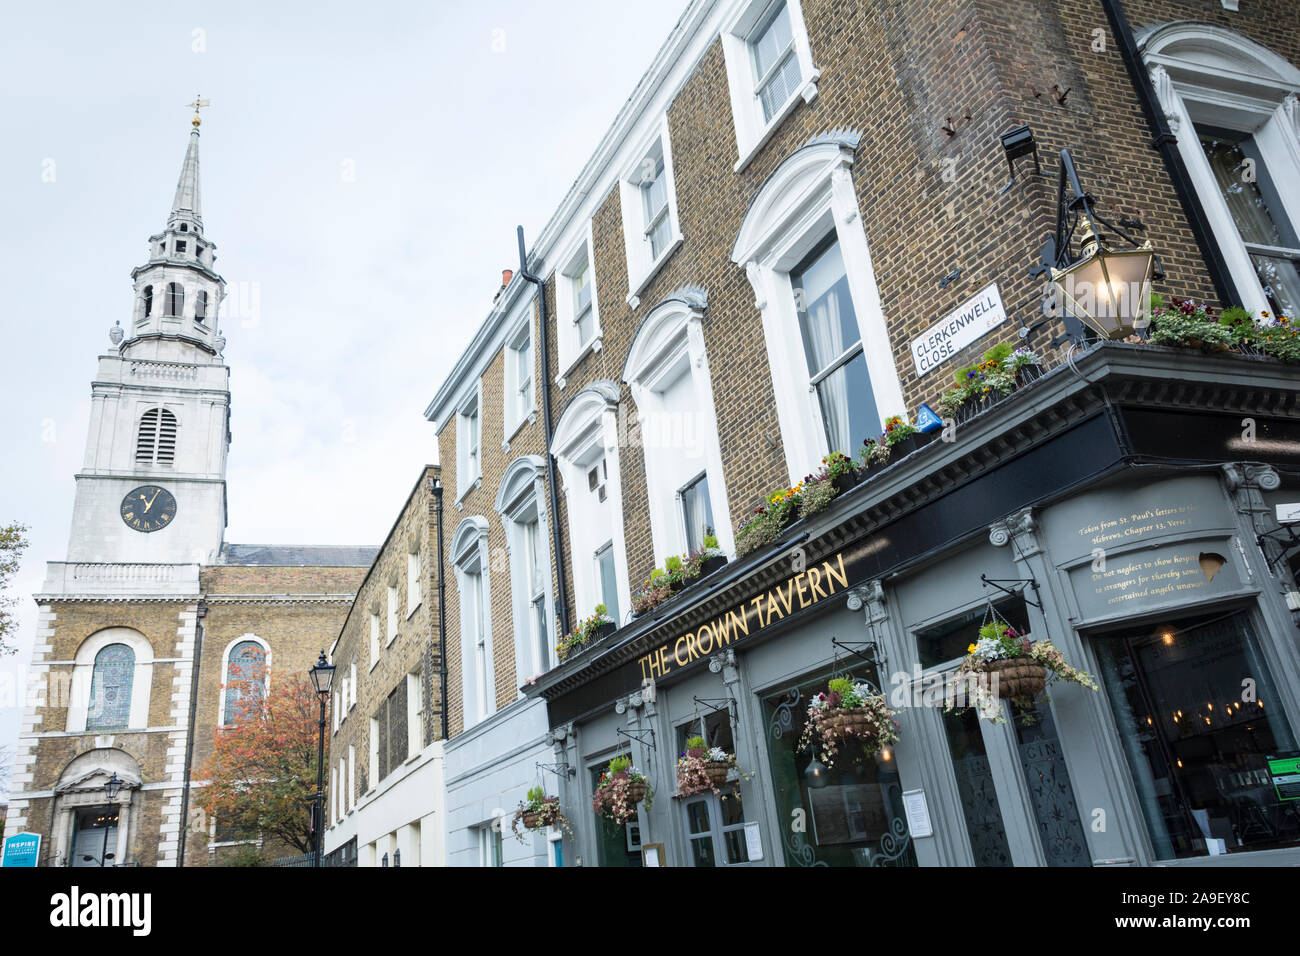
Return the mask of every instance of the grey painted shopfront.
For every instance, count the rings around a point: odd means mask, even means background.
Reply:
[[[1179,865],[1300,862],[1300,799],[1290,799],[1276,760],[1300,752],[1300,675],[1294,566],[1300,539],[1276,519],[1275,506],[1300,500],[1300,382],[1279,363],[1109,343],[1094,347],[958,429],[955,442],[934,441],[842,496],[773,546],[728,566],[544,677],[531,691],[546,698],[563,803],[575,830],[563,858],[584,865],[641,865],[641,845],[661,844],[666,865]],[[938,688],[990,612],[1041,638],[1049,637],[1071,662],[1096,676],[1100,691],[1056,683],[1028,726],[1012,717],[1001,724],[944,709]],[[874,681],[899,711],[901,742],[876,759],[843,753],[825,786],[813,787],[804,775],[812,754],[797,747],[808,702],[834,671]],[[622,752],[648,775],[656,795],[634,824],[618,828],[594,815],[589,800],[600,769]],[[736,752],[742,770],[720,794],[676,799],[675,766],[686,736],[703,727],[710,740]]]

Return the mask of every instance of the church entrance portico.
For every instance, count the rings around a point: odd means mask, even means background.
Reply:
[[[131,811],[139,809],[137,794],[141,786],[138,764],[128,753],[114,748],[101,748],[80,755],[69,763],[56,787],[52,830],[53,864],[57,866],[88,867],[131,865],[131,829],[138,816]],[[110,802],[105,786],[114,773],[121,782],[122,787]]]

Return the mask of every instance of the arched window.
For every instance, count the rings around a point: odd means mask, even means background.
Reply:
[[[177,419],[171,411],[163,408],[152,408],[145,412],[141,419],[137,442],[136,460],[137,464],[170,464],[174,462],[177,431]]]
[[[197,321],[202,322],[206,319],[207,315],[208,293],[202,290],[197,293],[196,300],[196,304],[195,317]]]
[[[95,658],[92,672],[90,702],[87,716],[86,729],[122,728],[129,725],[135,664],[135,655],[132,649],[125,644],[116,643],[108,645],[99,651]]]
[[[227,662],[224,694],[223,725],[234,724],[255,713],[265,694],[266,666],[266,649],[256,640],[243,640],[230,649]]]
[[[168,283],[166,297],[166,314],[170,316],[183,316],[184,300],[184,288],[180,283],[172,282]]]
[[[152,313],[153,299],[153,289],[152,285],[147,285],[143,291],[143,317],[150,317]]]

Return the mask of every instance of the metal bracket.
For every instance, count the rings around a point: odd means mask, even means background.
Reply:
[[[545,764],[538,761],[535,765],[537,769],[547,771],[559,776],[571,777],[576,776],[577,772],[576,768],[565,764]]]
[[[630,740],[635,740],[644,746],[648,746],[652,751],[657,749],[654,742],[654,732],[653,728],[647,728],[642,730],[632,731],[628,731],[621,728],[616,728],[616,736],[626,737]],[[650,738],[648,742],[642,735],[649,734]]]
[[[733,709],[734,703],[734,698],[701,698],[694,696],[692,701],[696,704],[706,707],[710,713],[726,712],[729,717],[734,717]]]
[[[981,583],[986,587],[990,585],[1011,596],[1022,596],[1026,603],[1042,611],[1041,597],[1038,584],[1034,576],[1027,579],[991,579],[981,573]],[[1033,589],[1037,601],[1031,600],[1022,594],[1026,586]],[[1017,591],[1003,586],[1005,584],[1018,584],[1022,587]]]

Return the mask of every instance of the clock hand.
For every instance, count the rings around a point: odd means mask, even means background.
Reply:
[[[147,513],[158,496],[161,492],[161,489],[156,491],[154,496],[147,503],[145,508],[145,512]],[[143,501],[143,494],[141,497]]]

